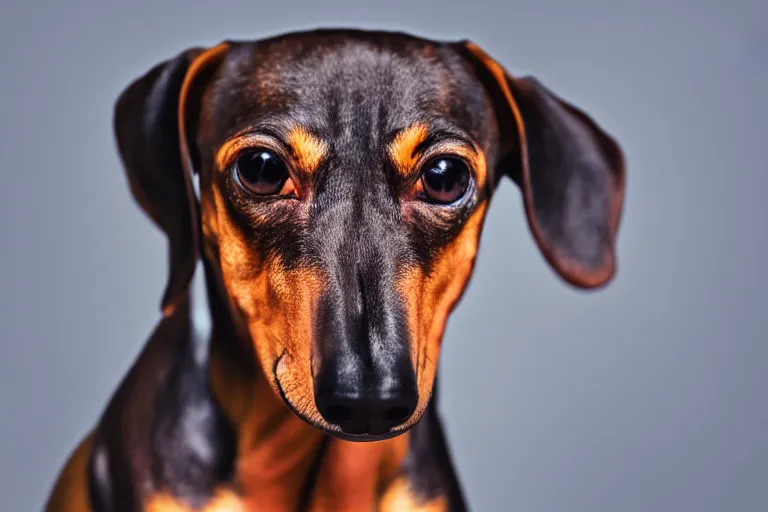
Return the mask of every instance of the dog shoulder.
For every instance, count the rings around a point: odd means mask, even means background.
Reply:
[[[85,483],[79,485],[90,499],[90,507],[81,510],[96,512],[144,509],[151,503],[162,504],[176,499],[180,503],[194,503],[196,508],[221,497],[221,490],[228,488],[235,461],[235,432],[210,393],[207,380],[207,352],[201,349],[207,340],[201,340],[199,332],[195,329],[188,308],[183,307],[161,320],[110,401],[80,458],[75,471]]]

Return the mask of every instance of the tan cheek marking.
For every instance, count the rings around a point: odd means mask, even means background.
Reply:
[[[476,209],[458,237],[443,251],[435,265],[432,277],[427,280],[427,296],[433,303],[431,307],[434,317],[426,319],[429,325],[428,334],[430,344],[439,344],[448,316],[464,292],[474,266],[483,224],[488,203],[485,199]]]
[[[322,161],[326,156],[328,152],[328,146],[326,142],[319,139],[301,127],[296,127],[291,130],[287,140],[292,147],[300,166],[306,173],[312,173],[316,171]]]
[[[312,421],[325,425],[315,405],[311,369],[311,327],[318,298],[322,289],[322,276],[308,270],[285,271],[276,261],[262,261],[249,249],[248,245],[226,212],[223,198],[218,190],[213,190],[218,216],[219,240],[219,256],[221,272],[233,310],[242,312],[242,323],[253,341],[258,361],[274,392],[278,394],[277,383],[272,379],[275,361],[282,356],[276,372],[282,389],[292,406]]]
[[[389,154],[397,170],[403,175],[409,175],[416,161],[418,155],[414,155],[416,148],[427,138],[428,132],[428,126],[422,123],[417,123],[400,131],[389,147]]]
[[[259,306],[257,296],[263,296],[262,285],[255,290],[253,284],[263,273],[263,263],[252,253],[227,214],[220,191],[214,190],[214,199],[218,216],[218,234],[219,258],[222,276],[229,292],[230,298],[243,313],[247,317],[255,315]]]
[[[316,312],[319,298],[322,291],[322,277],[309,269],[289,272],[277,271],[270,275],[270,279],[277,279],[281,283],[273,285],[273,289],[280,289],[283,296],[279,300],[282,311],[278,315],[282,317],[283,328],[285,329],[285,348],[287,352],[281,359],[277,369],[277,375],[284,393],[294,408],[310,420],[319,424],[328,426],[317,410],[314,399],[311,359],[312,347],[312,327]]]
[[[411,490],[408,481],[404,478],[398,478],[387,490],[380,504],[379,508],[380,512],[444,512],[448,510],[448,502],[445,496],[439,496],[429,501],[425,502],[417,498]]]
[[[413,268],[406,272],[399,284],[401,291],[407,302],[408,322],[414,341],[412,345],[412,356],[417,372],[419,392],[419,401],[413,418],[418,418],[427,407],[437,369],[441,342],[448,317],[463,293],[473,269],[488,200],[484,200],[476,209],[459,235],[453,242],[444,248],[433,263],[432,273],[428,278],[417,268]]]
[[[265,375],[272,377],[272,365],[282,349],[274,343],[275,337],[263,335],[253,335],[269,332],[272,326],[281,322],[272,313],[269,301],[269,270],[257,255],[253,253],[227,213],[222,195],[218,189],[214,189],[213,197],[217,214],[218,237],[217,241],[219,269],[235,324],[241,335],[254,339],[254,347],[259,364],[265,371]],[[247,406],[244,401],[232,400],[240,404],[234,409],[242,412],[242,408]],[[221,390],[224,396],[232,395],[225,390]]]

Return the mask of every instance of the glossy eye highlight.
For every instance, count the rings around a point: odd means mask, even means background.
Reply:
[[[285,195],[291,192],[293,188],[287,166],[281,158],[268,149],[256,148],[242,153],[237,159],[233,166],[233,171],[236,179],[241,186],[251,193],[260,196]]]
[[[471,174],[467,165],[462,159],[450,157],[440,157],[429,161],[423,168],[421,179],[424,198],[430,202],[440,204],[448,204],[453,203],[463,197],[469,186]]]

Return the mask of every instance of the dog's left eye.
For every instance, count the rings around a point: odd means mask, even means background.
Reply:
[[[458,201],[466,192],[469,186],[470,178],[470,172],[466,164],[460,158],[442,157],[429,161],[423,169],[421,180],[421,186],[424,198],[431,202],[441,204],[449,204]]]
[[[267,149],[257,149],[246,152],[239,156],[234,165],[234,173],[238,182],[251,193],[261,196],[266,196],[279,194],[284,195],[292,191],[285,188],[292,189],[291,182],[287,167],[279,157]]]

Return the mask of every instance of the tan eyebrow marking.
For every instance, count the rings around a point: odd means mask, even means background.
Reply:
[[[303,172],[310,174],[317,170],[320,164],[327,155],[329,146],[326,142],[313,135],[303,127],[298,126],[291,129],[286,141],[296,159],[296,162]],[[225,142],[218,151],[215,158],[217,166],[221,168],[228,166],[235,155],[239,152],[250,147],[262,146],[274,147],[274,141],[259,135],[250,135],[246,134]]]
[[[298,126],[292,129],[288,136],[288,142],[297,158],[298,163],[302,170],[308,173],[312,173],[316,171],[323,159],[327,156],[328,150],[328,144],[324,141],[316,137],[302,127]]]
[[[409,174],[419,155],[413,155],[420,144],[426,140],[428,133],[428,128],[426,124],[422,123],[415,123],[399,132],[388,148],[390,156],[398,172],[405,176]]]
[[[238,152],[251,146],[251,138],[247,137],[239,137],[234,139],[226,141],[217,152],[215,156],[215,161],[218,168],[223,169],[232,163],[231,161]]]

